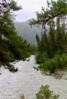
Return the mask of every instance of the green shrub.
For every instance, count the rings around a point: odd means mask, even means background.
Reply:
[[[50,59],[50,58],[45,61],[44,63],[39,65],[39,69],[46,71],[51,71],[49,72],[53,73],[58,70],[62,70],[65,69],[66,65],[67,67],[67,57],[64,53],[63,55],[56,55],[54,58]]]
[[[45,53],[38,52],[36,55],[36,62],[39,64],[44,63],[47,58],[47,54]]]
[[[53,91],[50,90],[48,85],[44,86],[41,86],[40,90],[36,95],[36,99],[58,99],[58,96],[53,94]]]
[[[3,58],[4,59],[6,59],[6,61],[10,61],[14,60],[14,58],[13,54],[9,51],[8,52],[4,51],[2,52]]]

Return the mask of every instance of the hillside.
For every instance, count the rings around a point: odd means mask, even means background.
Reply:
[[[32,44],[36,44],[36,34],[40,35],[41,33],[41,26],[32,26],[32,28],[29,24],[29,21],[25,21],[27,22],[16,22],[15,25],[16,29],[19,34],[20,35],[30,43]]]

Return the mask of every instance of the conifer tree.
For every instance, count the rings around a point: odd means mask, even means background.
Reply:
[[[17,60],[24,59],[28,56],[29,56],[30,52],[30,49],[33,47],[29,46],[31,45],[27,43],[24,39],[19,36],[18,35],[15,29],[14,24],[12,18],[13,17],[11,13],[13,13],[11,11],[19,10],[21,8],[19,7],[18,7],[15,1],[11,0],[2,0],[2,2],[0,2],[1,7],[0,8],[0,12],[1,10],[0,15],[0,64],[7,65],[7,67],[10,71],[14,71],[13,68],[15,68],[11,65],[10,64],[11,61]]]
[[[65,28],[66,27],[65,22],[62,23],[62,21],[61,20],[63,17],[66,17],[67,14],[67,3],[66,0],[58,0],[58,1],[51,0],[51,3],[50,6],[48,6],[48,8],[46,10],[42,7],[42,9],[40,13],[39,12],[37,12],[37,19],[34,19],[31,21],[31,23],[30,23],[31,25],[40,24],[42,25],[42,27],[44,27],[45,26],[48,25],[49,27],[48,29],[49,30],[46,35],[47,35],[47,41],[45,42],[46,38],[44,38],[44,37],[46,37],[46,36],[44,36],[42,35],[40,47],[45,51],[45,49],[46,47],[43,47],[46,43],[48,47],[47,47],[47,50],[48,52],[47,52],[49,56],[49,57],[53,57],[56,53],[64,53],[64,51],[67,45],[66,37],[67,38],[66,34],[67,35],[66,33]],[[45,28],[43,28],[46,33]],[[45,40],[43,40],[43,37]],[[48,40],[48,43],[47,43]],[[64,20],[65,21],[65,20]],[[48,24],[49,23],[49,24]],[[56,23],[57,23],[57,24]]]

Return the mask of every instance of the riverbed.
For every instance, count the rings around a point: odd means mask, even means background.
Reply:
[[[40,72],[41,71],[38,71],[33,68],[36,65],[35,58],[33,55],[28,59],[30,60],[24,61],[14,62],[13,64],[18,68],[18,72],[14,73],[12,73],[6,69],[3,68],[3,66],[0,70],[0,75],[1,73],[0,78],[0,99],[20,99],[20,98],[24,93],[25,99],[36,99],[35,96],[35,94],[39,91],[39,87],[40,89],[41,85],[45,85],[47,84],[49,85],[51,90],[53,90],[54,93],[58,95],[59,95],[59,99],[67,99],[67,80],[65,79],[57,79],[53,76],[42,75]]]

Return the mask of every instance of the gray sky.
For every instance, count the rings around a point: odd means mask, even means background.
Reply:
[[[20,5],[24,8],[22,10],[15,12],[15,15],[18,15],[16,17],[16,21],[24,21],[28,20],[32,18],[35,18],[36,16],[36,11],[40,11],[42,6],[44,7],[48,6],[47,5],[46,1],[48,0],[15,0],[18,4],[19,5]]]

